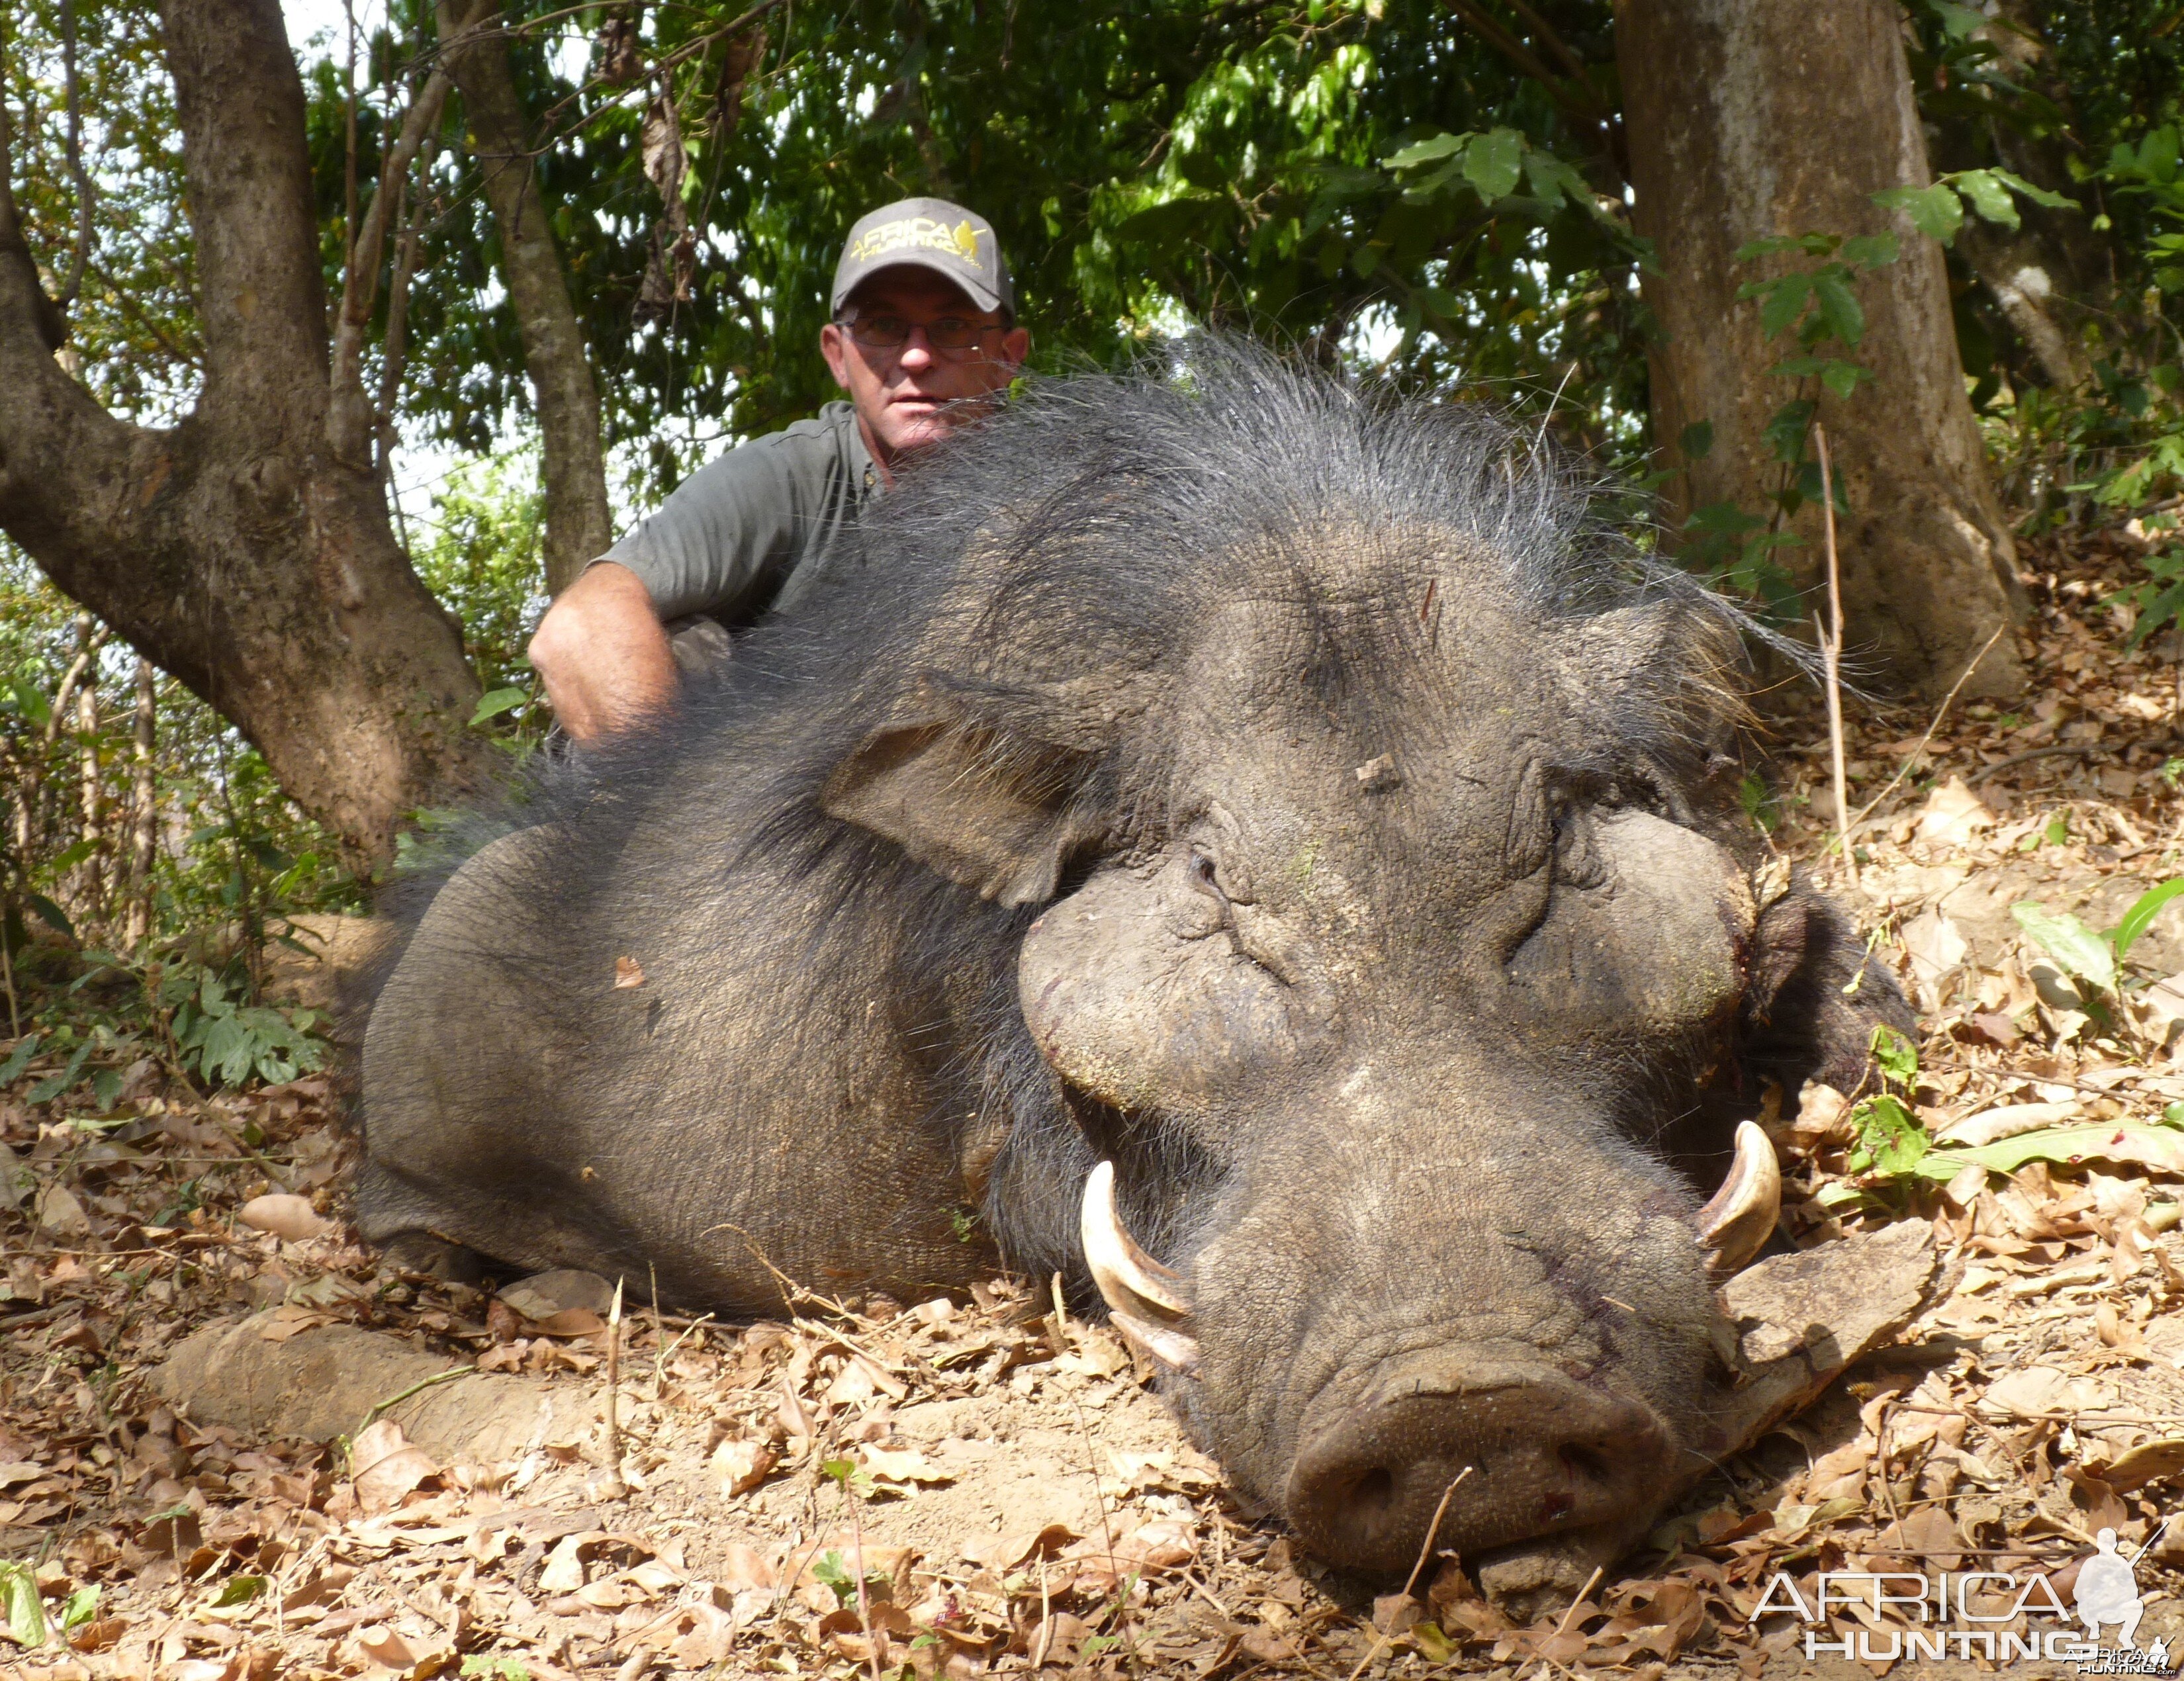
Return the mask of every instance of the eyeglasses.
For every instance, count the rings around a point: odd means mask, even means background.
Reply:
[[[858,344],[870,349],[899,350],[907,344],[914,325],[898,314],[883,313],[850,316],[838,323]],[[954,356],[974,349],[986,333],[1001,330],[1000,324],[978,322],[953,316],[921,324],[927,344],[937,353]]]

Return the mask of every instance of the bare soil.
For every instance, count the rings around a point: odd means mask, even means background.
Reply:
[[[0,1106],[0,1673],[232,1681],[273,1676],[975,1675],[989,1670],[1160,1675],[1710,1675],[2064,1673],[2068,1663],[1808,1656],[1777,1575],[1810,1603],[1823,1572],[2040,1572],[2066,1607],[2098,1528],[2117,1531],[2148,1604],[2138,1644],[2184,1627],[2184,1246],[2178,1234],[2184,1070],[2172,1051],[2184,1001],[2182,899],[2131,950],[2133,986],[2120,1000],[2092,997],[2023,932],[2010,907],[2031,900],[2105,930],[2143,890],[2184,869],[2176,648],[2126,654],[2111,594],[2132,551],[2110,533],[2035,551],[2034,696],[2014,711],[1870,712],[1852,718],[1852,806],[1878,801],[1859,832],[1857,884],[1828,851],[1827,749],[1817,711],[1775,725],[1767,806],[1777,847],[1837,886],[1919,1000],[1925,1034],[1911,1107],[1930,1135],[2037,1104],[2031,1124],[2076,1140],[2007,1172],[1882,1175],[1864,1166],[1843,1094],[1791,1094],[1773,1129],[1793,1176],[1786,1227],[1802,1247],[1899,1221],[1922,1221],[1963,1270],[1947,1297],[1803,1413],[1726,1462],[1569,1612],[1514,1628],[1475,1593],[1459,1559],[1427,1559],[1412,1588],[1329,1573],[1222,1485],[1108,1330],[1060,1314],[1042,1281],[998,1280],[968,1302],[829,1301],[789,1289],[777,1321],[726,1328],[613,1305],[579,1280],[494,1294],[385,1270],[343,1224],[344,1142],[326,1081],[207,1098],[145,1068],[105,1117],[25,1100],[36,1065]],[[1914,1607],[1839,1601],[1808,1632],[1882,1654],[1924,1625]]]

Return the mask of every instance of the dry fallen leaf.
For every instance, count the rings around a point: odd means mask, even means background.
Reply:
[[[722,1477],[723,1494],[730,1497],[740,1496],[761,1485],[777,1461],[777,1455],[770,1444],[757,1440],[733,1439],[721,1442],[710,1457],[712,1468]]]
[[[376,1516],[395,1507],[421,1483],[440,1474],[440,1467],[427,1454],[408,1442],[399,1428],[388,1419],[379,1419],[359,1433],[352,1445],[352,1461],[356,1467],[354,1482],[358,1508],[366,1517]]]
[[[645,974],[637,960],[632,956],[622,955],[616,959],[614,987],[617,989],[634,988],[645,985]]]

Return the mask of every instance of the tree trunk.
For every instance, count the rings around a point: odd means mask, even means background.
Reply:
[[[150,932],[156,889],[154,872],[158,833],[157,785],[155,776],[156,717],[157,705],[155,666],[140,655],[135,667],[135,699],[132,731],[131,820],[127,919],[124,932],[125,949],[138,953]]]
[[[1763,333],[1758,301],[1736,298],[1741,283],[1780,273],[1784,264],[1738,264],[1735,253],[1747,242],[1773,235],[1898,233],[1903,255],[1857,284],[1867,324],[1855,358],[1875,376],[1847,400],[1824,393],[1818,404],[1850,512],[1840,528],[1847,663],[1873,686],[1941,693],[1962,676],[1989,637],[2021,615],[2013,545],[1986,473],[1981,438],[1964,390],[1940,248],[1870,202],[1876,191],[1930,181],[1894,0],[1846,0],[1819,8],[1791,0],[1618,0],[1616,41],[1630,134],[1635,227],[1655,243],[1660,268],[1642,282],[1663,334],[1651,360],[1654,437],[1667,453],[1679,515],[1720,504],[1763,513],[1781,470],[1763,431],[1797,388],[1769,370],[1799,346]],[[2014,637],[2003,635],[1964,687],[1969,694],[2014,694],[2025,681]],[[1819,509],[1808,504],[1793,522],[1804,546],[1774,552],[1809,586],[1821,566]],[[1711,424],[1712,448],[1688,459],[1679,445],[1698,422]]]
[[[543,440],[546,572],[549,590],[556,594],[614,542],[606,491],[598,392],[532,162],[526,125],[514,82],[506,39],[488,30],[448,53],[449,69],[464,102],[472,151],[482,168],[485,190],[501,238],[504,277],[517,320]],[[460,0],[440,0],[437,25],[443,42],[455,42],[462,33]]]
[[[49,312],[7,186],[7,134],[0,126],[0,524],[57,583],[231,720],[263,753],[288,794],[339,837],[352,865],[387,856],[404,814],[480,782],[492,763],[489,747],[465,726],[480,688],[463,658],[459,625],[421,584],[393,539],[371,463],[331,448],[328,329],[305,142],[304,93],[276,0],[163,0],[163,37],[175,85],[198,266],[206,378],[195,411],[171,430],[131,426],[106,414],[54,361]]]
[[[75,873],[72,891],[79,922],[86,926],[100,920],[104,899],[103,815],[103,782],[100,765],[98,671],[94,657],[76,693],[75,732],[78,760],[79,811],[78,841],[88,849]],[[76,627],[80,651],[86,654],[95,654],[95,622],[89,612],[77,615]]]
[[[2015,231],[1969,214],[1956,242],[1966,262],[2049,384],[2068,392],[2090,383],[2092,363],[2078,333],[2084,321],[2107,308],[2112,287],[2112,255],[2087,212],[2063,211],[2020,202],[2020,225]],[[1944,120],[1935,131],[1935,164],[1945,170],[2002,166],[2052,192],[2075,197],[2081,190],[2069,173],[2067,146],[2060,134],[2026,131],[1984,114]],[[1991,19],[1973,32],[1994,49],[1997,67],[2009,80],[2068,109],[2071,90],[2053,70],[2051,50],[2039,30],[2039,19],[2024,0],[1998,0]]]

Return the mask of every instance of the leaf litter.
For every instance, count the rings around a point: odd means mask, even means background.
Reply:
[[[1957,1283],[1897,1340],[1710,1476],[1568,1611],[1518,1627],[1479,1595],[1461,1558],[1428,1557],[1407,1593],[1327,1570],[1232,1492],[1178,1432],[1118,1339],[1059,1311],[1043,1282],[999,1279],[961,1299],[831,1300],[794,1291],[776,1319],[730,1327],[632,1306],[611,1324],[610,1283],[557,1274],[488,1293],[382,1267],[347,1224],[337,1103],[324,1076],[235,1095],[139,1079],[103,1114],[28,1099],[59,1060],[10,1057],[0,1134],[0,1670],[73,1678],[487,1677],[497,1681],[685,1674],[1284,1674],[1758,1675],[1802,1673],[1802,1626],[1753,1612],[1777,1572],[1806,1595],[1823,1570],[2043,1570],[2064,1602],[2095,1528],[2144,1545],[2148,1634],[2177,1627],[2184,1492],[2184,899],[2148,895],[2182,872],[2176,648],[2159,642],[2126,657],[2111,607],[2131,540],[2109,533],[2036,554],[2034,699],[1930,719],[1886,711],[1858,721],[1852,741],[1852,808],[1907,771],[1859,831],[1862,920],[1920,1007],[1923,1035],[1867,1090],[1784,1094],[1768,1123],[1786,1161],[1786,1230],[1800,1247],[1914,1220],[1962,1266]],[[399,1344],[421,1375],[353,1401],[354,1425],[324,1442],[189,1420],[162,1400],[153,1374],[198,1328],[245,1317],[265,1342],[303,1350],[352,1327]],[[1786,724],[1758,808],[1779,849],[1832,882],[1825,742]],[[432,1404],[491,1379],[572,1401],[476,1461],[416,1439]],[[1829,1638],[1901,1625],[1860,1604],[1832,1607]]]

